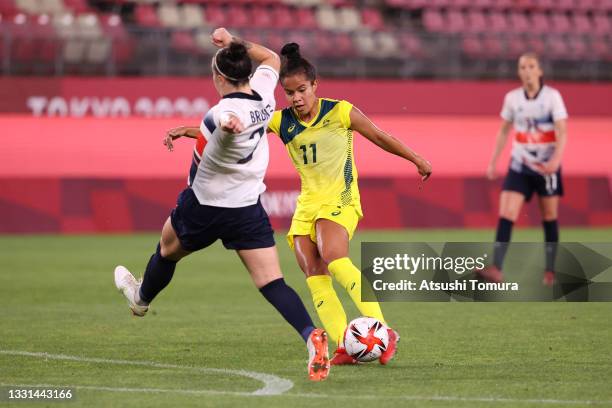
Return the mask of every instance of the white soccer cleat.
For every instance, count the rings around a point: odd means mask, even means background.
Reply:
[[[127,298],[129,306],[133,314],[133,315],[143,317],[148,310],[148,306],[143,306],[136,303],[136,294],[140,287],[140,282],[135,279],[128,269],[120,265],[115,268],[114,274],[115,284],[118,290]]]

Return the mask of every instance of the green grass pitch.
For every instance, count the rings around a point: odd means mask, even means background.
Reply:
[[[382,303],[387,320],[403,335],[396,359],[386,368],[374,363],[350,367],[333,367],[327,382],[309,383],[305,372],[306,348],[297,334],[291,329],[255,289],[237,256],[217,244],[180,262],[172,283],[156,300],[145,319],[130,316],[124,300],[114,289],[112,274],[115,264],[124,264],[139,276],[155,246],[157,235],[69,236],[0,236],[0,385],[38,384],[78,387],[74,403],[18,402],[13,406],[126,407],[167,407],[236,406],[291,407],[374,405],[378,407],[471,407],[490,406],[513,407],[612,405],[612,303]],[[490,241],[493,231],[437,231],[410,230],[394,232],[360,232],[352,242],[351,257],[359,263],[359,241]],[[249,394],[263,385],[254,379],[208,368],[251,371],[273,375],[292,382],[293,387],[280,396],[254,396]],[[317,321],[304,280],[281,234],[276,236],[286,279],[298,292]],[[566,241],[612,242],[612,229],[563,229],[561,238]],[[514,241],[541,241],[541,230],[517,230]],[[337,288],[350,318],[359,316],[345,293]],[[77,357],[69,359],[11,354],[18,351]],[[133,361],[147,362],[141,365],[127,364]]]

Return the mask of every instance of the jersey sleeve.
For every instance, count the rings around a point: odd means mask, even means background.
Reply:
[[[343,126],[347,128],[347,129],[351,127],[350,113],[353,107],[353,105],[349,102],[345,100],[341,100],[339,103],[339,109],[340,119]]]
[[[509,93],[505,95],[505,96],[502,109],[500,114],[501,118],[508,122],[513,122],[514,118],[514,113],[511,101],[511,94]]]
[[[204,137],[208,140],[212,135],[215,129],[219,126],[219,122],[218,115],[216,112],[216,106],[208,111],[205,115],[200,124],[200,131]]]
[[[568,114],[562,97],[560,92],[556,91],[552,95],[552,116],[554,121],[563,120],[568,118]]]
[[[279,78],[278,72],[273,68],[267,65],[259,65],[251,78],[250,83],[251,88],[257,92],[262,95],[273,95]]]
[[[273,114],[270,121],[269,120],[268,127],[269,131],[270,131],[280,136],[280,128],[281,122],[282,112],[277,110]]]

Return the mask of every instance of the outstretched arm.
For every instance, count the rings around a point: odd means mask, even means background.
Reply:
[[[361,134],[369,140],[384,150],[410,161],[416,165],[419,174],[422,176],[423,181],[427,180],[430,176],[432,172],[432,168],[430,163],[409,148],[400,141],[382,130],[375,125],[357,108],[353,107],[350,112],[351,128]]]
[[[555,134],[556,140],[556,144],[554,153],[550,160],[545,163],[541,164],[537,164],[536,167],[540,172],[546,175],[556,173],[560,166],[563,154],[567,141],[567,128],[566,119],[562,119],[554,122]]]
[[[238,42],[244,44],[247,49],[249,57],[260,65],[266,65],[272,67],[277,73],[280,68],[280,58],[275,52],[261,45],[251,42],[245,40],[232,35],[229,31],[224,28],[217,28],[211,36],[212,43],[219,48],[227,47],[233,42]]]
[[[497,161],[506,143],[512,124],[512,122],[507,121],[503,119],[502,125],[498,133],[496,138],[496,142],[493,154],[491,159],[487,168],[486,175],[488,179],[492,180],[496,178],[495,170]]]
[[[173,151],[173,141],[181,137],[185,137],[197,139],[201,132],[199,127],[180,126],[179,127],[168,130],[164,138],[163,143],[169,151]],[[244,131],[244,126],[240,120],[235,115],[229,114],[223,114],[220,120],[221,129],[227,133],[238,134]]]

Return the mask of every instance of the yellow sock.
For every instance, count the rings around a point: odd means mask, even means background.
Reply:
[[[341,344],[345,329],[347,325],[347,321],[346,314],[341,304],[333,287],[331,277],[327,275],[317,275],[308,277],[306,281],[311,293],[314,305],[318,315],[322,323],[330,338],[338,344]]]
[[[328,269],[332,275],[347,291],[349,295],[363,316],[372,317],[386,324],[380,306],[378,302],[365,302],[361,301],[361,273],[348,257],[344,257],[335,260],[328,264]]]

